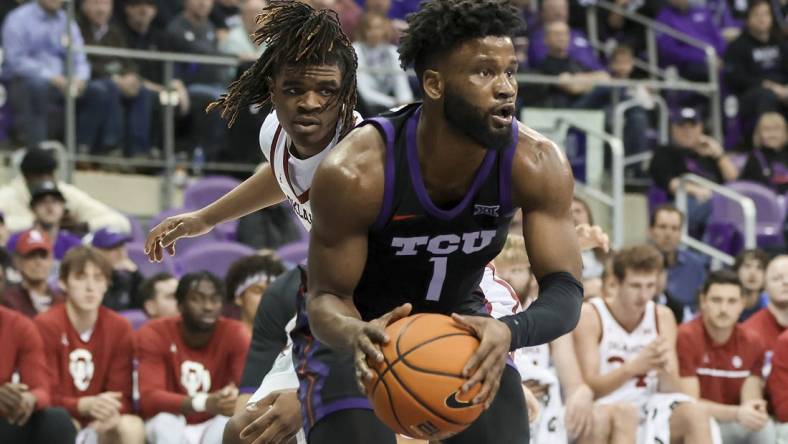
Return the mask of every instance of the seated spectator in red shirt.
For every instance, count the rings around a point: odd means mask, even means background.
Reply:
[[[680,327],[678,333],[677,344],[682,390],[689,395],[698,398],[719,424],[723,442],[774,443],[774,426],[770,421],[762,389],[763,346],[758,336],[736,323],[744,307],[741,285],[736,274],[728,269],[710,273],[700,294],[700,316]]]
[[[766,389],[770,399],[770,406],[777,423],[783,423],[778,425],[778,433],[781,437],[788,421],[788,334],[782,332],[777,340],[774,349],[774,353],[771,365],[771,372],[768,378]]]
[[[31,318],[57,304],[63,302],[63,296],[53,291],[49,285],[48,279],[54,269],[53,246],[49,236],[43,231],[33,229],[24,232],[20,235],[15,245],[14,256],[15,267],[20,273],[22,280],[20,284],[7,288],[3,294],[2,304],[9,308],[16,310]]]
[[[270,254],[266,255],[256,255],[243,258],[238,260],[231,265],[227,272],[225,281],[229,300],[236,307],[240,309],[239,317],[249,333],[252,334],[255,317],[261,300],[268,286],[280,275],[286,271],[285,267],[276,256]]]
[[[745,329],[755,332],[761,340],[765,347],[764,376],[768,376],[770,371],[772,354],[779,336],[788,326],[788,255],[779,255],[771,260],[766,268],[765,281],[765,289],[768,299],[768,305],[751,316],[743,325]]]
[[[105,228],[103,228],[92,234],[91,244],[103,254],[112,267],[112,274],[109,288],[104,296],[103,305],[117,311],[138,308],[136,294],[143,277],[136,264],[130,260],[125,246],[132,238],[130,234]]]
[[[91,247],[77,247],[68,252],[60,267],[60,284],[66,292],[66,302],[35,318],[35,322],[43,338],[52,390],[52,404],[64,407],[81,426],[78,442],[97,439],[101,442],[144,443],[144,425],[138,416],[130,415],[132,407],[132,367],[134,351],[132,327],[126,319],[101,305],[111,274],[110,265],[100,253]]]
[[[150,319],[156,319],[164,317],[176,316],[179,314],[175,294],[178,283],[177,279],[168,273],[159,273],[142,282],[137,293],[140,305]]]
[[[35,185],[31,190],[30,207],[35,217],[32,227],[47,233],[50,239],[54,241],[53,249],[55,259],[59,261],[64,257],[66,252],[71,248],[81,245],[80,237],[61,227],[67,215],[65,207],[65,198],[53,181],[44,181]],[[16,233],[9,238],[8,247],[12,251],[21,233]]]
[[[742,287],[745,307],[738,321],[743,323],[759,310],[767,306],[768,302],[768,297],[764,291],[765,279],[765,272],[769,259],[768,254],[762,250],[758,249],[750,249],[742,251],[736,258],[733,269],[737,274]]]
[[[161,442],[168,437],[182,437],[181,442],[208,444],[220,444],[225,425],[233,413],[250,338],[242,323],[220,316],[224,295],[224,286],[219,278],[208,272],[186,274],[179,282],[176,292],[180,316],[153,320],[139,330],[136,337],[139,363],[140,411],[146,422],[146,432],[149,442]]]
[[[4,338],[0,345],[0,421],[0,436],[5,444],[74,444],[76,436],[76,430],[68,414],[64,409],[50,407],[50,389],[46,368],[43,342],[33,322],[21,314],[0,306],[0,338]],[[13,374],[19,372],[20,379],[15,382]]]
[[[788,142],[788,126],[782,114],[775,112],[766,112],[759,118],[753,136],[753,146],[739,175],[738,179],[760,183],[779,194],[785,194],[788,190],[788,150],[786,146]]]

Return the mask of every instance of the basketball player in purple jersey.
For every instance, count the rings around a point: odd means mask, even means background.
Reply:
[[[322,162],[314,177],[312,199],[313,221],[308,265],[309,289],[293,337],[303,387],[321,381],[325,361],[339,368],[346,362],[355,363],[355,376],[360,379],[372,378],[366,359],[382,361],[379,344],[387,342],[384,326],[411,313],[430,312],[449,314],[480,338],[480,346],[464,370],[469,379],[462,391],[481,383],[481,390],[472,402],[484,404],[487,409],[469,428],[444,443],[528,443],[528,423],[518,373],[506,364],[509,350],[546,343],[573,330],[578,320],[583,297],[580,253],[570,211],[574,183],[568,161],[556,145],[514,119],[517,62],[510,36],[519,25],[517,13],[508,0],[429,0],[412,16],[400,47],[402,65],[416,68],[425,103],[408,106],[382,118],[372,119],[348,135]],[[496,320],[489,317],[477,290],[485,265],[502,250],[511,217],[518,207],[524,210],[523,235],[535,275],[539,280],[540,295],[528,310]],[[309,443],[340,443],[342,437],[323,432],[359,427],[359,419],[333,415],[324,419],[310,434]],[[302,398],[306,413],[322,407]],[[388,442],[389,433],[374,442]],[[346,393],[349,403],[355,394]]]

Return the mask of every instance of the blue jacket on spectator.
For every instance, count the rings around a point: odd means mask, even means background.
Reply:
[[[49,14],[34,0],[15,9],[6,17],[2,30],[2,38],[4,53],[3,76],[8,79],[17,78],[31,78],[40,77],[48,79],[58,75],[65,75],[66,50],[63,44],[66,30],[66,14],[62,9],[55,14]],[[84,53],[74,51],[74,76],[85,81],[90,78],[90,66]],[[84,43],[76,21],[71,26],[71,35],[76,47],[81,47]]]
[[[698,294],[706,278],[707,273],[706,269],[706,265],[700,257],[689,251],[680,249],[676,253],[676,262],[667,270],[668,274],[667,281],[667,291],[677,299],[682,305],[691,307],[693,312],[697,310],[698,300]]]
[[[718,56],[723,54],[725,47],[725,42],[718,27],[716,26],[709,10],[703,7],[689,6],[684,12],[670,5],[665,5],[655,19],[664,25],[709,44],[713,46]],[[675,65],[680,69],[689,65],[706,63],[706,58],[703,50],[687,44],[664,34],[658,34],[657,41],[661,66]]]

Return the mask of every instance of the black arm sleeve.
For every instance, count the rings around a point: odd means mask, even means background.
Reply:
[[[285,330],[287,323],[295,316],[297,309],[297,293],[301,284],[303,271],[298,266],[278,277],[266,290],[258,307],[254,323],[252,339],[241,380],[240,389],[241,393],[253,393],[271,369],[278,355],[287,344],[287,334]]]
[[[576,326],[579,320],[583,298],[583,286],[568,272],[556,272],[548,275],[539,280],[539,297],[525,311],[500,318],[511,330],[511,351],[524,347],[540,345],[551,341],[573,330]]]

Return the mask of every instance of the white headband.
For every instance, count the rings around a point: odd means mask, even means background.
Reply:
[[[248,277],[236,288],[234,296],[238,297],[254,284],[261,281],[264,281],[269,284],[274,281],[275,278],[270,278],[267,273],[261,272]]]

